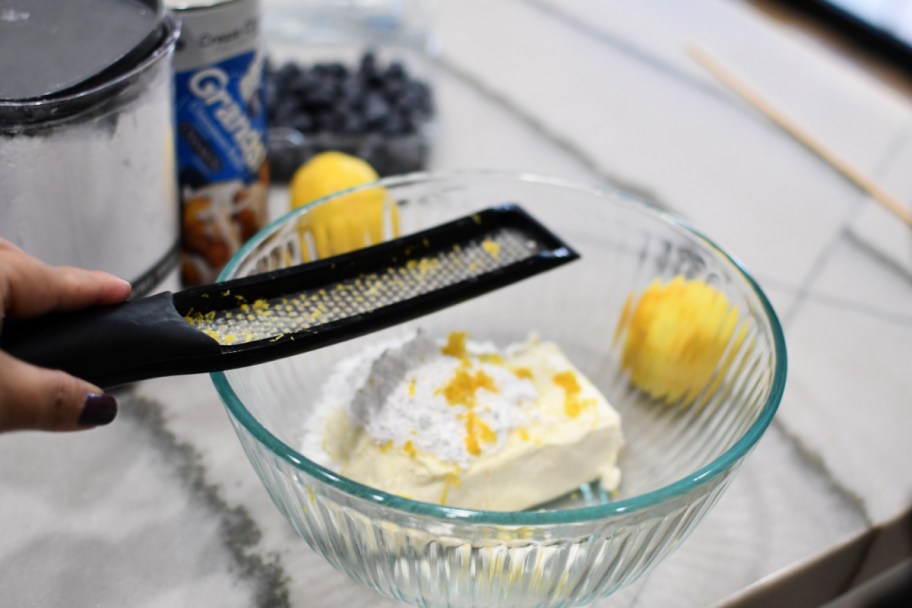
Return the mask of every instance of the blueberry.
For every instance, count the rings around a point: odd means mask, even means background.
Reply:
[[[383,91],[386,99],[392,103],[397,103],[404,93],[406,89],[406,85],[404,81],[397,79],[386,79],[383,86]]]
[[[336,62],[326,64],[325,69],[326,74],[336,80],[342,80],[348,76],[348,69],[342,63]]]
[[[314,132],[314,122],[308,114],[304,113],[298,113],[287,122],[293,128],[304,134],[308,134]]]
[[[390,112],[386,117],[381,126],[381,130],[385,135],[394,136],[398,136],[406,134],[409,130],[410,126],[405,116],[399,112]]]
[[[298,77],[301,72],[301,68],[296,64],[290,62],[283,65],[275,74],[275,79],[278,83],[285,84],[291,82]]]
[[[299,113],[298,100],[291,96],[286,96],[281,98],[273,108],[274,116],[274,124],[284,125],[290,123]]]
[[[267,79],[262,90],[262,95],[265,105],[271,110],[277,105],[279,97],[279,87],[275,81]]]
[[[382,95],[375,92],[371,92],[365,97],[364,112],[364,117],[369,127],[379,126],[387,116],[389,112],[389,105]]]
[[[321,79],[329,75],[329,68],[328,64],[322,63],[318,63],[311,66],[310,71],[314,74]]]
[[[364,132],[367,126],[365,118],[361,114],[354,112],[348,112],[344,114],[344,118],[342,132],[349,134],[359,134]]]
[[[344,116],[330,111],[320,112],[316,117],[317,132],[325,132],[336,133],[341,131],[344,124]]]
[[[368,73],[373,73],[377,71],[377,61],[375,53],[372,51],[366,51],[361,58],[359,68],[359,72],[363,74]]]
[[[300,72],[293,80],[288,82],[287,89],[290,94],[302,97],[306,97],[319,86],[319,79],[310,71]]]
[[[313,89],[309,93],[306,99],[305,107],[309,109],[327,109],[333,107],[336,97],[335,92],[332,86],[325,82],[321,82]]]
[[[384,75],[386,81],[396,80],[401,81],[408,80],[408,74],[402,63],[398,61],[392,61],[388,67]]]
[[[383,82],[383,75],[380,69],[374,54],[369,52],[362,57],[358,73],[359,76],[366,85],[371,88],[378,88],[382,86]]]
[[[350,107],[357,108],[363,108],[366,89],[362,81],[355,77],[349,76],[340,86],[340,94],[346,101]]]

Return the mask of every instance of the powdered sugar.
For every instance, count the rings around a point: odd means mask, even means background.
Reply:
[[[420,332],[409,336],[368,346],[361,353],[339,362],[324,387],[314,415],[308,422],[303,453],[323,464],[330,462],[321,440],[329,416],[340,407],[346,408],[352,423],[366,432],[374,441],[401,447],[410,441],[413,448],[466,468],[479,454],[495,452],[502,446],[509,432],[528,423],[537,392],[531,381],[519,377],[509,368],[491,361],[496,349],[492,344],[467,342],[464,358],[441,353],[441,345]],[[453,396],[452,389],[461,378],[480,382],[461,394],[464,399]]]

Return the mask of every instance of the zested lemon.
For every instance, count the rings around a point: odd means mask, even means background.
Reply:
[[[670,403],[679,402],[684,406],[690,405],[703,390],[707,399],[717,389],[725,372],[740,349],[746,333],[745,325],[736,333],[739,323],[739,311],[722,292],[699,279],[685,280],[680,274],[666,284],[656,278],[634,303],[633,293],[629,296],[619,323],[616,339],[626,330],[626,337],[620,362],[637,387],[656,399]]]

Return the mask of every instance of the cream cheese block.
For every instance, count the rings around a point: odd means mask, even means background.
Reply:
[[[454,332],[441,344],[420,333],[394,341],[372,345],[356,356],[340,362],[328,380],[313,417],[307,423],[303,454],[358,482],[411,499],[455,507],[503,511],[528,509],[571,492],[581,485],[599,479],[606,490],[615,490],[621,477],[616,461],[623,442],[620,417],[594,385],[569,361],[556,344],[532,338],[499,352],[492,344],[468,341],[464,333]]]

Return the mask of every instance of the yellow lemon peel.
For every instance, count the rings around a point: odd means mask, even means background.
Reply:
[[[687,280],[679,274],[666,284],[656,278],[636,300],[632,293],[626,300],[615,334],[615,343],[626,333],[620,364],[628,372],[632,383],[654,398],[670,403],[681,401],[682,406],[689,406],[705,387],[713,391],[718,390],[719,380],[740,348],[746,334],[746,325],[735,335],[739,322],[739,311],[721,291],[698,279]]]

